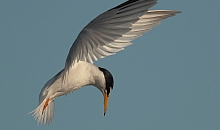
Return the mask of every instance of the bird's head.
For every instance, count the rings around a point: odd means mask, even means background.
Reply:
[[[99,67],[99,70],[103,73],[105,80],[105,85],[104,90],[102,90],[104,98],[104,114],[105,116],[108,105],[108,99],[110,95],[111,91],[113,88],[114,84],[114,80],[112,75],[107,69]]]

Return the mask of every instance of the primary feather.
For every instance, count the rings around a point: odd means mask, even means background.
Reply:
[[[157,0],[130,0],[103,13],[90,22],[87,26],[85,26],[79,34],[72,46],[67,57],[64,71],[67,72],[74,63],[80,61],[78,60],[85,61],[92,63],[97,60],[101,58],[115,54],[117,52],[123,50],[127,46],[132,45],[131,41],[136,38],[141,36],[142,34],[147,32],[160,23],[162,20],[175,15],[175,14],[180,13],[179,11],[167,10],[154,10],[148,11],[150,7],[151,7],[157,3]],[[69,73],[64,73],[67,74]]]

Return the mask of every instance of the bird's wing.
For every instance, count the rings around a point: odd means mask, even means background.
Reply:
[[[168,17],[173,16],[177,13],[179,13],[178,11],[166,10],[156,10],[148,11],[148,9],[157,3],[157,0],[129,0],[103,13],[94,19],[86,26],[82,30],[73,44],[70,50],[66,60],[64,71],[68,72],[69,68],[79,61],[84,61],[92,63],[100,58],[103,58],[107,56],[115,54],[117,52],[123,50],[127,46],[132,44],[131,41],[136,38],[141,36],[144,33],[148,31],[161,22],[164,19]]]

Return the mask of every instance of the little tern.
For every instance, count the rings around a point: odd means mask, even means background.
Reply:
[[[105,116],[108,104],[108,99],[113,88],[114,82],[112,74],[108,70],[104,68],[99,67],[93,64],[93,62],[101,58],[115,54],[117,52],[123,50],[127,46],[132,45],[131,41],[152,29],[154,27],[158,25],[161,21],[178,13],[181,11],[167,10],[149,10],[150,7],[154,6],[157,2],[157,0],[129,0],[105,12],[98,16],[83,28],[74,42],[71,47],[66,60],[64,68],[57,74],[47,82],[41,90],[39,97],[39,105],[36,109],[31,112],[38,124],[48,124],[53,121],[54,115],[54,100],[58,97],[69,93],[81,88],[85,86],[92,85],[99,89],[103,95],[104,99],[104,114]]]

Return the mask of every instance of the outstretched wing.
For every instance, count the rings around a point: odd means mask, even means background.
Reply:
[[[127,46],[132,44],[131,41],[140,36],[144,33],[150,30],[157,25],[164,19],[168,17],[173,16],[177,13],[181,13],[179,11],[167,10],[153,10],[149,11],[148,9],[157,3],[157,0],[130,0],[103,13],[90,22],[87,26],[84,27],[73,44],[71,48],[67,57],[65,65],[64,72],[68,72],[71,66],[73,66],[76,62],[80,61],[84,61],[92,63],[100,58],[103,58],[107,56],[115,54],[117,52],[123,50]]]

